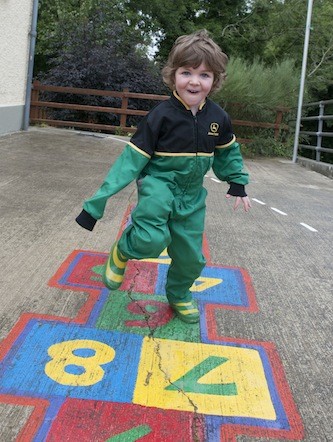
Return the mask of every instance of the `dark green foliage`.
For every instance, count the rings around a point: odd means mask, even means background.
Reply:
[[[283,123],[289,126],[289,130],[282,130],[275,140],[275,129],[266,129],[244,126],[234,126],[236,137],[254,140],[248,144],[244,148],[247,155],[283,156],[291,154],[292,138],[292,128],[291,119],[295,118],[295,109],[297,105],[299,73],[294,64],[293,60],[286,60],[269,67],[257,60],[251,63],[238,58],[232,58],[228,64],[227,73],[227,79],[221,90],[212,97],[227,110],[233,120],[274,123],[277,116],[277,108],[283,108]]]
[[[131,92],[154,93],[166,92],[161,81],[159,70],[153,62],[136,51],[135,42],[128,39],[126,45],[122,40],[121,35],[128,30],[118,23],[114,23],[103,30],[103,40],[99,35],[100,24],[97,16],[94,21],[90,21],[71,31],[67,36],[65,45],[52,60],[52,68],[40,78],[46,84],[114,91],[121,91],[127,86]],[[86,95],[54,94],[48,94],[48,99],[52,101],[101,106],[120,107],[120,99],[109,97],[102,97]],[[103,113],[86,114],[82,111],[58,110],[51,112],[59,118],[70,120],[79,120],[105,124],[119,124],[119,116],[115,114]],[[146,100],[131,100],[128,108],[137,109],[151,109],[152,103]],[[128,117],[127,125],[136,124],[138,120],[134,117]]]
[[[267,130],[259,130],[256,135],[254,135],[250,142],[242,146],[242,151],[245,156],[250,157],[256,157],[260,156],[269,157],[279,157],[292,158],[292,144],[293,138],[289,136],[287,140],[283,141],[280,139],[275,139],[272,135],[272,133]]]

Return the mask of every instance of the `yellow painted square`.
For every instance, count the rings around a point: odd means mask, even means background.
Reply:
[[[211,415],[256,418],[276,420],[276,415],[269,391],[262,362],[258,350],[231,346],[193,343],[145,337],[143,344],[134,394],[133,403],[145,406],[194,412]],[[206,365],[205,371],[195,381],[191,387],[184,391],[181,382],[177,380],[193,370],[198,364]],[[232,383],[237,387],[233,395],[215,394],[215,385]],[[207,358],[210,362],[213,356],[218,362],[221,358],[225,358],[223,363],[216,365],[211,369],[207,364]],[[214,384],[213,391],[208,394],[195,391],[201,386],[209,391],[209,384]],[[177,385],[182,390],[170,391],[165,389],[172,383]]]

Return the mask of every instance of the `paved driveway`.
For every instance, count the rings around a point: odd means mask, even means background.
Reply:
[[[218,181],[210,171],[204,182],[208,190],[205,246],[209,265],[201,283],[211,285],[218,280],[237,284],[238,300],[231,295],[220,305],[214,301],[215,291],[209,292],[210,301],[198,294],[198,302],[202,302],[203,320],[199,339],[174,321],[169,335],[155,334],[167,356],[166,339],[175,350],[181,334],[185,355],[196,353],[207,356],[186,375],[207,364],[212,374],[215,362],[206,348],[218,351],[215,356],[235,361],[233,352],[237,347],[238,368],[234,368],[226,383],[245,390],[243,399],[230,406],[211,395],[207,402],[198,399],[196,411],[199,422],[195,431],[188,407],[181,402],[177,406],[192,425],[189,440],[212,440],[239,440],[300,440],[318,442],[333,440],[332,368],[333,180],[285,160],[263,159],[245,161],[252,178],[248,193],[252,200],[252,212],[233,211],[231,202],[225,200],[226,184]],[[94,400],[104,401],[103,389],[77,394],[42,386],[44,373],[33,370],[41,353],[40,344],[47,334],[48,351],[59,330],[60,341],[79,336],[79,325],[92,328],[93,314],[101,329],[93,340],[85,330],[84,339],[96,342],[110,332],[100,312],[109,295],[98,283],[98,264],[109,249],[121,226],[127,209],[137,199],[133,183],[109,201],[105,215],[92,233],[79,228],[74,221],[84,200],[96,190],[111,164],[120,153],[126,140],[120,137],[100,137],[67,130],[33,128],[28,132],[0,137],[0,294],[0,336],[2,340],[0,375],[0,441],[27,440],[96,440],[86,428],[86,439],[75,430],[75,420],[94,412]],[[117,419],[118,430],[103,427],[114,410],[112,402],[122,402],[121,389],[98,413],[98,432],[105,440],[157,440],[153,433],[157,421],[161,420],[161,435],[163,419],[154,414],[150,427],[139,420],[131,430],[122,421],[124,413],[131,414],[132,399],[124,400],[124,411]],[[58,279],[49,284],[55,274],[62,277],[73,262],[72,251],[92,251],[96,285],[81,290],[80,285],[68,287]],[[177,431],[178,414],[162,400],[155,402],[143,387],[132,395],[136,404],[145,404],[156,413],[168,409],[170,434],[160,440],[186,440],[181,436],[173,436],[171,431]],[[141,353],[140,366],[143,354],[155,355],[146,340],[135,333],[134,344],[139,340],[146,353]],[[143,293],[136,299],[146,303],[149,287],[145,281]],[[69,409],[78,408],[74,418],[66,408],[65,395],[72,401]],[[72,436],[60,436],[65,427],[72,428]],[[146,263],[141,270],[150,272],[154,263]],[[105,352],[105,365],[110,362],[113,354]],[[212,411],[207,403],[216,399],[216,407]],[[210,394],[206,379],[204,397]],[[184,381],[185,393],[192,390]],[[221,390],[220,397],[226,398],[227,392]],[[88,407],[83,411],[76,401]],[[251,359],[255,351],[259,361]],[[66,375],[82,376],[74,371]],[[126,309],[119,306],[119,316]],[[259,391],[250,389],[258,384]]]

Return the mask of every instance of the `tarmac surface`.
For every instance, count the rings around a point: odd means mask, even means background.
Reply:
[[[211,263],[232,268],[244,268],[251,279],[255,300],[253,309],[219,308],[212,313],[217,335],[239,342],[271,343],[275,349],[270,352],[278,356],[275,379],[291,430],[260,430],[260,421],[251,421],[254,429],[242,432],[234,438],[221,435],[221,440],[254,441],[269,441],[302,440],[308,442],[333,441],[332,317],[333,269],[333,183],[331,179],[286,160],[274,159],[247,159],[245,163],[252,179],[247,189],[252,205],[251,212],[233,211],[232,202],[225,199],[227,185],[218,181],[210,170],[204,184],[208,191],[206,224],[205,228]],[[18,352],[20,342],[10,338],[16,325],[27,313],[45,318],[75,318],[87,299],[76,292],[48,286],[48,282],[73,250],[107,252],[116,237],[128,206],[136,201],[135,184],[131,185],[109,200],[105,216],[90,233],[78,226],[74,220],[81,209],[83,200],[92,195],[123,148],[126,138],[114,136],[100,136],[75,131],[46,128],[30,128],[29,131],[0,137],[0,323],[1,357],[4,362],[0,368],[0,441],[7,442],[21,440],[47,440],[38,430],[39,414],[45,413],[38,401],[40,395],[33,385],[25,396],[14,386],[2,388],[1,376],[13,367],[19,360],[4,358],[8,352]],[[85,440],[81,438],[65,439],[60,436],[49,440]],[[139,440],[138,436],[131,439],[108,439],[113,440]],[[216,435],[207,440],[219,440]],[[23,369],[21,379],[26,375]]]

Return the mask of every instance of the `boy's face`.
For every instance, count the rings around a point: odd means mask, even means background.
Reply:
[[[175,75],[175,87],[178,94],[183,101],[190,107],[193,114],[195,115],[200,105],[205,99],[211,90],[214,79],[214,73],[208,69],[203,62],[199,67],[195,68],[189,67],[181,67],[176,70]]]

